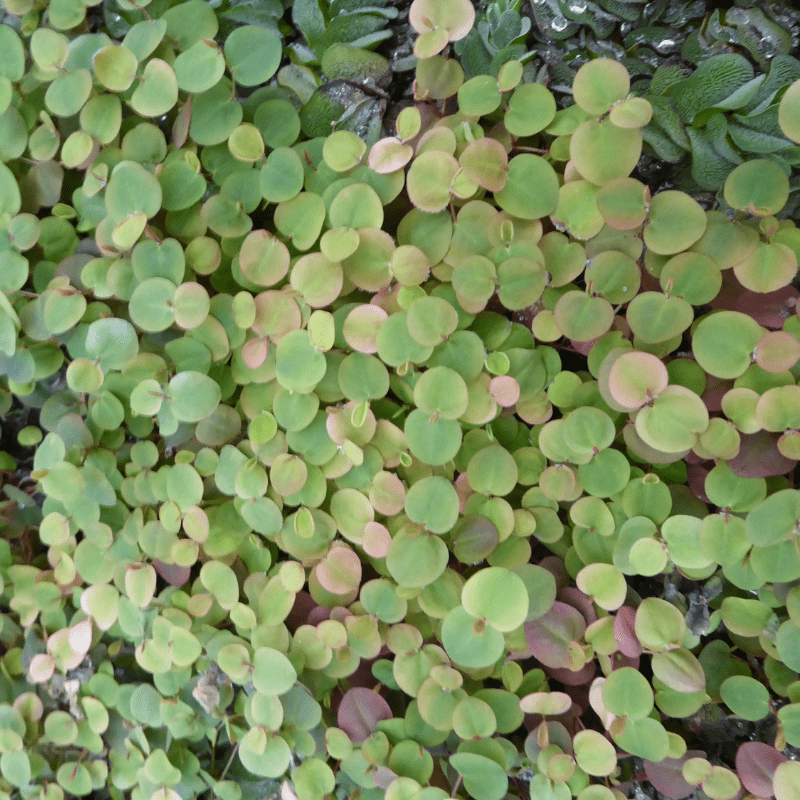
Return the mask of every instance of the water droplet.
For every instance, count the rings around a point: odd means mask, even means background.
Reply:
[[[587,3],[582,0],[573,0],[568,6],[569,12],[576,14],[581,14],[586,11]]]
[[[559,32],[563,31],[567,27],[568,23],[565,17],[559,15],[553,19],[550,26],[554,31]]]
[[[674,39],[666,38],[657,43],[653,44],[654,48],[661,53],[664,49],[670,49],[676,47],[676,42]]]

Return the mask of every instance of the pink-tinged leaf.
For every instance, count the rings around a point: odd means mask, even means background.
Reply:
[[[398,777],[396,773],[386,766],[378,766],[371,774],[373,782],[375,783],[376,787],[386,790],[393,781]]]
[[[472,182],[492,192],[499,192],[505,187],[508,170],[508,155],[502,144],[496,140],[489,137],[485,137],[469,143],[459,156],[459,161],[464,171]]]
[[[391,535],[387,527],[380,523],[372,521],[365,525],[362,541],[362,545],[366,553],[374,558],[382,558],[386,556],[391,544]]]
[[[580,612],[588,626],[597,620],[597,615],[592,599],[574,586],[568,586],[559,590],[557,596],[557,600],[571,606]]]
[[[698,659],[687,648],[679,648],[672,650],[652,655],[652,664],[653,674],[670,688],[682,693],[691,693],[699,691],[705,688],[705,673]]]
[[[681,800],[695,792],[695,787],[684,780],[682,773],[683,763],[689,758],[706,756],[703,751],[688,751],[681,759],[667,758],[657,763],[644,760],[644,768],[647,778],[658,791],[673,800]]]
[[[88,619],[77,623],[69,629],[68,639],[70,647],[77,653],[86,653],[91,646],[92,636],[92,621]]]
[[[345,546],[334,546],[315,568],[317,578],[323,588],[335,595],[346,595],[358,588],[361,581],[361,563],[357,554]]]
[[[243,345],[241,351],[241,357],[244,364],[250,369],[258,369],[264,362],[268,354],[268,340],[265,336],[248,340]]]
[[[641,645],[635,633],[635,622],[636,610],[629,606],[621,606],[615,615],[613,630],[620,652],[624,655],[634,658],[639,657],[642,652]]]
[[[375,172],[379,174],[388,174],[403,168],[413,157],[413,149],[410,145],[405,144],[395,137],[386,137],[376,142],[371,148],[368,158],[368,165]]]
[[[760,797],[771,797],[773,790],[773,776],[778,765],[788,760],[785,755],[770,745],[759,742],[746,742],[739,746],[735,761],[737,774],[746,790]]]
[[[784,331],[770,331],[760,338],[756,346],[755,355],[757,364],[766,371],[776,373],[789,370],[795,365],[800,357],[800,342],[792,335]]]
[[[192,103],[193,97],[190,95],[177,114],[172,129],[172,136],[173,142],[177,148],[181,148],[187,139],[191,120],[192,110]]]
[[[603,702],[602,695],[602,690],[607,679],[604,677],[598,677],[592,681],[589,690],[589,701],[592,708],[598,716],[605,729],[609,730],[613,722],[616,718],[606,707]]]
[[[54,659],[48,654],[44,653],[40,653],[33,656],[30,662],[28,670],[27,680],[32,683],[43,683],[50,679],[55,669],[55,664]]]
[[[740,434],[740,450],[736,457],[727,462],[729,467],[734,474],[744,477],[761,478],[785,474],[793,469],[797,462],[787,458],[780,453],[777,446],[778,436],[763,430],[753,434]]]
[[[536,692],[526,695],[520,699],[520,706],[523,712],[527,714],[539,714],[545,716],[551,716],[564,714],[572,707],[572,700],[570,696],[562,692]]]
[[[551,609],[543,616],[533,621],[525,623],[526,640],[530,654],[535,657],[544,665],[554,668],[562,668],[568,666],[570,654],[570,643],[579,641],[586,629],[586,621],[579,611],[563,602],[556,601]]]
[[[497,376],[490,380],[489,387],[489,393],[492,398],[499,405],[504,408],[512,407],[517,401],[520,395],[520,384],[513,378],[506,375]]]
[[[392,718],[393,714],[386,700],[378,694],[364,687],[357,687],[347,691],[342,699],[338,709],[337,720],[338,727],[345,731],[352,742],[358,744],[364,742],[375,730],[378,721]]]
[[[153,565],[161,577],[170,585],[179,587],[184,585],[189,580],[191,572],[190,567],[185,567],[174,564],[167,564],[158,559],[153,559]]]

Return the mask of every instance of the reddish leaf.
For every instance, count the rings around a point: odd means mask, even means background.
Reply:
[[[385,766],[378,766],[371,774],[376,787],[386,790],[393,781],[398,777],[397,774],[387,767]]]
[[[642,652],[641,646],[635,633],[635,622],[636,610],[630,606],[622,606],[618,610],[615,616],[613,629],[615,638],[619,647],[620,652],[624,655],[632,658],[636,658],[640,656]]]
[[[684,780],[682,774],[682,768],[685,761],[690,758],[706,756],[703,751],[688,751],[681,759],[667,758],[657,763],[644,760],[644,767],[647,778],[657,790],[673,800],[680,800],[690,795],[695,791],[695,787]]]
[[[754,434],[740,434],[740,450],[736,457],[727,462],[729,467],[733,473],[742,477],[759,478],[785,474],[794,468],[797,462],[787,458],[778,451],[777,444],[777,435],[762,430]]]
[[[189,567],[185,567],[173,564],[167,564],[157,559],[153,559],[153,566],[161,577],[170,584],[177,587],[183,586],[189,580],[191,571]]]
[[[378,721],[392,718],[393,714],[388,704],[383,697],[367,688],[357,687],[346,692],[339,706],[337,718],[338,727],[345,731],[353,743],[362,743],[374,732]]]
[[[773,775],[778,765],[788,760],[785,755],[770,745],[758,742],[746,742],[739,746],[735,761],[737,774],[743,785],[748,791],[760,797],[771,797],[773,792]]]
[[[545,615],[534,621],[525,623],[526,639],[530,654],[536,657],[542,664],[554,668],[561,668],[567,666],[569,659],[570,643],[579,641],[586,629],[585,619],[575,608],[565,603],[556,601],[551,609]]]
[[[583,616],[587,626],[596,621],[597,615],[592,600],[575,587],[568,586],[559,590],[556,599],[577,609]]]

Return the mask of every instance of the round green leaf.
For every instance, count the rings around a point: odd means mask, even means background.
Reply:
[[[262,195],[269,202],[280,203],[290,200],[298,195],[303,186],[304,176],[303,165],[299,155],[293,150],[288,147],[279,147],[269,154],[266,162],[260,171],[259,178]]]
[[[78,796],[84,796],[88,795],[93,791],[93,787],[91,775],[85,765],[74,761],[65,761],[58,769],[56,775],[56,779],[58,783],[63,789],[71,794]]]
[[[280,736],[271,732],[267,733],[263,727],[253,727],[240,739],[239,757],[243,765],[253,774],[270,778],[280,777],[290,765],[292,758],[292,752],[286,741]]]
[[[458,496],[454,487],[448,480],[440,476],[431,476],[423,478],[412,485],[406,494],[405,507],[406,513],[411,520],[424,526],[427,530],[440,534],[447,532],[452,528],[458,518],[459,508]]]
[[[499,445],[491,445],[480,450],[472,456],[468,464],[467,473],[470,486],[474,491],[489,495],[500,496],[508,495],[516,486],[518,475],[518,466],[509,452]]]
[[[286,100],[280,99],[270,99],[258,106],[253,117],[253,122],[259,130],[266,145],[274,150],[283,147],[289,147],[294,144],[300,134],[301,126],[299,115],[294,106]]]
[[[447,613],[442,623],[441,640],[447,654],[455,663],[464,667],[480,669],[494,665],[502,655],[505,649],[503,634],[493,627],[482,623],[459,605]]]
[[[426,347],[434,347],[446,339],[450,334],[454,332],[458,324],[458,314],[451,304],[441,297],[431,296],[425,296],[412,301],[408,308],[406,322],[408,331],[415,342]]]
[[[191,118],[189,126],[189,134],[195,143],[204,146],[211,146],[225,142],[237,126],[241,123],[244,113],[242,103],[234,99],[230,81],[226,78],[222,78],[207,91],[193,97],[191,106],[183,106],[182,111],[187,108],[191,110]]]
[[[113,92],[123,92],[129,88],[135,78],[138,65],[138,59],[125,45],[116,45],[112,44],[102,48],[96,52],[92,58],[93,69],[98,80],[104,87]]]
[[[160,184],[153,174],[135,161],[122,161],[114,167],[105,192],[105,202],[109,215],[115,220],[121,220],[137,212],[142,212],[149,219],[161,209],[162,192]]]
[[[454,458],[461,446],[462,438],[462,432],[461,425],[456,421],[442,418],[436,419],[419,409],[414,409],[407,417],[404,427],[404,431],[411,453],[422,462],[434,466],[444,464]]]
[[[642,674],[632,667],[620,667],[611,673],[602,687],[602,695],[603,703],[610,712],[618,716],[625,716],[632,720],[642,719],[648,716],[654,706],[653,690],[647,680]]]
[[[793,761],[787,761],[777,765],[773,777],[773,790],[776,800],[798,800],[800,797],[800,763]]]
[[[650,717],[626,720],[624,730],[619,734],[613,737],[616,744],[629,753],[654,762],[659,762],[666,758],[669,750],[670,740],[668,733],[661,723]]]
[[[447,367],[441,366],[431,368],[422,373],[414,388],[414,401],[418,408],[428,414],[435,415],[448,419],[457,419],[466,411],[468,403],[468,395],[467,386],[463,378],[455,371]]]
[[[603,777],[611,774],[617,765],[617,758],[614,746],[599,732],[592,730],[581,730],[575,736],[573,740],[574,755],[578,765],[583,771],[592,776]]]
[[[626,317],[634,334],[646,344],[665,342],[679,335],[690,326],[694,318],[694,312],[690,303],[680,297],[672,296],[668,297],[660,292],[643,292],[636,296],[629,304]]]
[[[557,110],[555,99],[550,91],[540,83],[524,83],[516,88],[508,102],[508,106],[503,121],[506,128],[512,135],[519,138],[533,135],[543,130],[552,122]]]
[[[250,87],[265,83],[275,74],[280,63],[282,52],[280,37],[270,29],[254,25],[245,25],[234,28],[225,41],[224,50],[225,59],[236,83],[240,85]]]
[[[554,169],[546,160],[537,155],[523,153],[512,158],[508,164],[508,171],[504,188],[495,194],[494,198],[499,206],[513,216],[527,220],[538,219],[552,213],[558,205],[559,193],[559,183]]]
[[[788,246],[779,242],[772,242],[767,244],[759,243],[753,253],[734,267],[734,273],[741,284],[752,292],[765,293],[777,291],[790,283],[797,273],[797,256],[794,250]]]
[[[606,113],[613,104],[625,98],[630,90],[630,79],[627,70],[624,65],[612,59],[606,58],[596,58],[583,65],[576,73],[573,84],[573,92],[575,103],[592,116],[598,117]]]
[[[662,651],[678,646],[682,643],[686,630],[686,625],[681,611],[669,602],[658,598],[649,597],[644,599],[636,612],[635,625],[636,636],[643,647],[656,652]]]
[[[725,379],[737,378],[745,372],[751,364],[752,354],[765,330],[751,316],[735,311],[720,311],[711,314],[700,321],[694,329],[692,347],[695,358],[702,368],[711,375]]]
[[[70,117],[78,113],[90,96],[93,82],[91,72],[85,68],[80,68],[70,72],[62,72],[49,85],[45,93],[44,101],[48,111],[55,116],[64,117]]]
[[[500,93],[496,79],[488,75],[478,75],[465,82],[458,91],[458,101],[460,110],[467,116],[478,117],[490,114],[498,108],[501,100]]]
[[[22,79],[25,69],[25,55],[22,41],[14,28],[7,24],[0,28],[0,76],[6,77],[12,82],[17,82]]]
[[[463,778],[464,787],[471,796],[485,800],[500,800],[505,796],[508,789],[508,779],[505,769],[496,762],[485,756],[469,752],[460,752],[450,756],[450,763]]]
[[[624,602],[627,591],[627,584],[624,576],[613,564],[596,563],[585,566],[576,577],[576,583],[579,589],[587,595],[592,597],[595,603],[602,608],[609,611],[618,609]]]
[[[297,680],[297,673],[288,658],[282,653],[270,647],[260,647],[255,650],[254,657],[254,665],[252,679],[256,688],[260,693],[273,696],[282,695],[289,691]]]
[[[178,99],[178,81],[172,66],[160,59],[154,58],[146,62],[140,81],[131,96],[130,103],[135,112],[141,116],[150,118],[159,117],[171,110],[175,105]]]
[[[129,303],[129,313],[133,322],[141,329],[148,332],[157,332],[165,330],[173,324],[175,316],[174,299],[177,287],[174,283],[164,278],[156,277],[146,279],[137,285],[132,294]]]
[[[501,567],[488,567],[479,571],[469,578],[463,587],[461,599],[464,608],[471,616],[485,621],[496,630],[506,633],[516,629],[524,622],[528,614],[529,606],[528,594],[524,582],[516,573]]]
[[[635,167],[641,154],[642,142],[642,135],[638,129],[619,128],[607,119],[601,122],[592,120],[582,122],[571,136],[569,144],[569,154],[579,173],[588,181],[598,186],[602,186],[613,179],[627,177]]]
[[[208,376],[196,371],[183,371],[174,376],[169,382],[166,393],[170,402],[170,410],[177,420],[184,422],[197,422],[209,416],[218,407],[221,397],[221,390],[219,384]]]
[[[637,413],[635,424],[636,431],[644,442],[658,451],[666,453],[677,453],[692,448],[697,440],[697,436],[707,428],[709,420],[708,410],[705,404],[694,392],[681,386],[670,385],[656,398],[651,406],[646,406]]]
[[[281,386],[286,389],[303,393],[311,392],[314,388],[325,376],[327,364],[324,354],[314,346],[307,330],[297,330],[288,332],[278,343],[276,354],[277,377]]]
[[[722,283],[722,275],[718,266],[709,258],[699,253],[689,252],[679,254],[668,260],[661,270],[659,280],[665,294],[674,295],[685,300],[692,305],[703,305],[712,301],[719,293]]]
[[[326,138],[322,148],[323,161],[335,172],[347,172],[358,164],[366,151],[366,143],[353,132],[341,130],[343,131],[335,131]]]
[[[764,718],[770,711],[769,702],[770,698],[768,688],[758,681],[748,676],[737,675],[726,678],[720,687],[720,695],[723,701],[731,710],[734,714],[747,720],[754,721]]]
[[[427,586],[438,578],[446,568],[449,555],[448,547],[439,536],[414,529],[409,531],[403,529],[393,537],[386,559],[386,566],[392,578],[401,586],[410,588]]]
[[[223,75],[225,68],[225,59],[219,45],[212,39],[204,39],[198,41],[185,51],[179,54],[175,60],[174,69],[179,89],[194,94],[199,94],[208,90],[215,86]]]
[[[555,321],[562,334],[575,341],[590,341],[598,338],[607,332],[610,328],[614,318],[613,308],[608,301],[600,297],[593,297],[585,292],[576,290],[567,292],[561,296],[556,304],[554,311]]]
[[[363,228],[381,228],[384,220],[383,206],[377,192],[369,185],[362,183],[356,183],[345,187],[338,192],[331,203],[328,213],[331,228],[348,228],[356,230]]]
[[[15,750],[17,751],[3,752],[0,756],[0,770],[4,778],[13,786],[23,789],[27,787],[30,783],[32,775],[31,766],[28,754],[25,750]],[[59,783],[63,782],[59,779]]]
[[[430,150],[422,153],[415,158],[406,176],[406,183],[409,197],[414,205],[423,212],[435,213],[445,209],[450,201],[452,184],[461,167],[458,162],[452,155],[439,151]]]
[[[782,209],[788,200],[789,188],[789,180],[784,170],[773,161],[768,159],[752,159],[734,168],[727,177],[723,189],[726,202],[733,208],[761,217],[774,215]]]
[[[596,196],[597,208],[607,224],[617,230],[631,230],[639,227],[646,217],[650,196],[649,188],[638,180],[628,177],[622,177],[610,181],[601,186]]]
[[[670,190],[657,193],[650,201],[647,225],[644,229],[644,241],[648,248],[655,253],[663,255],[672,255],[686,249],[698,241],[705,231],[707,220],[705,212],[698,202],[684,192]]]

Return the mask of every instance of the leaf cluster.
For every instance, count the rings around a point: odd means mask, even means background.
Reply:
[[[0,28],[0,148],[0,409],[31,408],[16,437],[31,454],[27,466],[6,453],[0,568],[0,795],[4,797],[200,798],[401,799],[540,797],[615,800],[644,772],[667,797],[797,797],[798,769],[784,751],[800,745],[800,493],[790,481],[800,457],[800,323],[796,287],[800,234],[788,214],[797,185],[792,159],[751,148],[720,183],[711,202],[681,189],[655,190],[634,176],[661,94],[638,94],[624,63],[600,56],[577,69],[567,108],[507,48],[520,46],[513,3],[491,5],[476,29],[495,66],[472,76],[452,54],[473,34],[472,3],[413,0],[408,17],[417,37],[414,102],[398,114],[392,136],[361,124],[316,136],[307,107],[352,81],[356,55],[377,86],[386,64],[370,53],[394,7],[298,3],[294,21],[327,79],[324,93],[306,64],[285,64],[283,7],[121,1],[115,30],[80,33],[86,9],[52,2],[43,14],[17,0],[22,24]],[[770,77],[708,97],[720,60],[709,59],[666,93],[695,119],[752,104]],[[738,726],[774,726],[769,742],[740,741],[732,759],[695,748],[697,727],[715,717]],[[800,144],[800,79],[766,97],[783,138]]]

